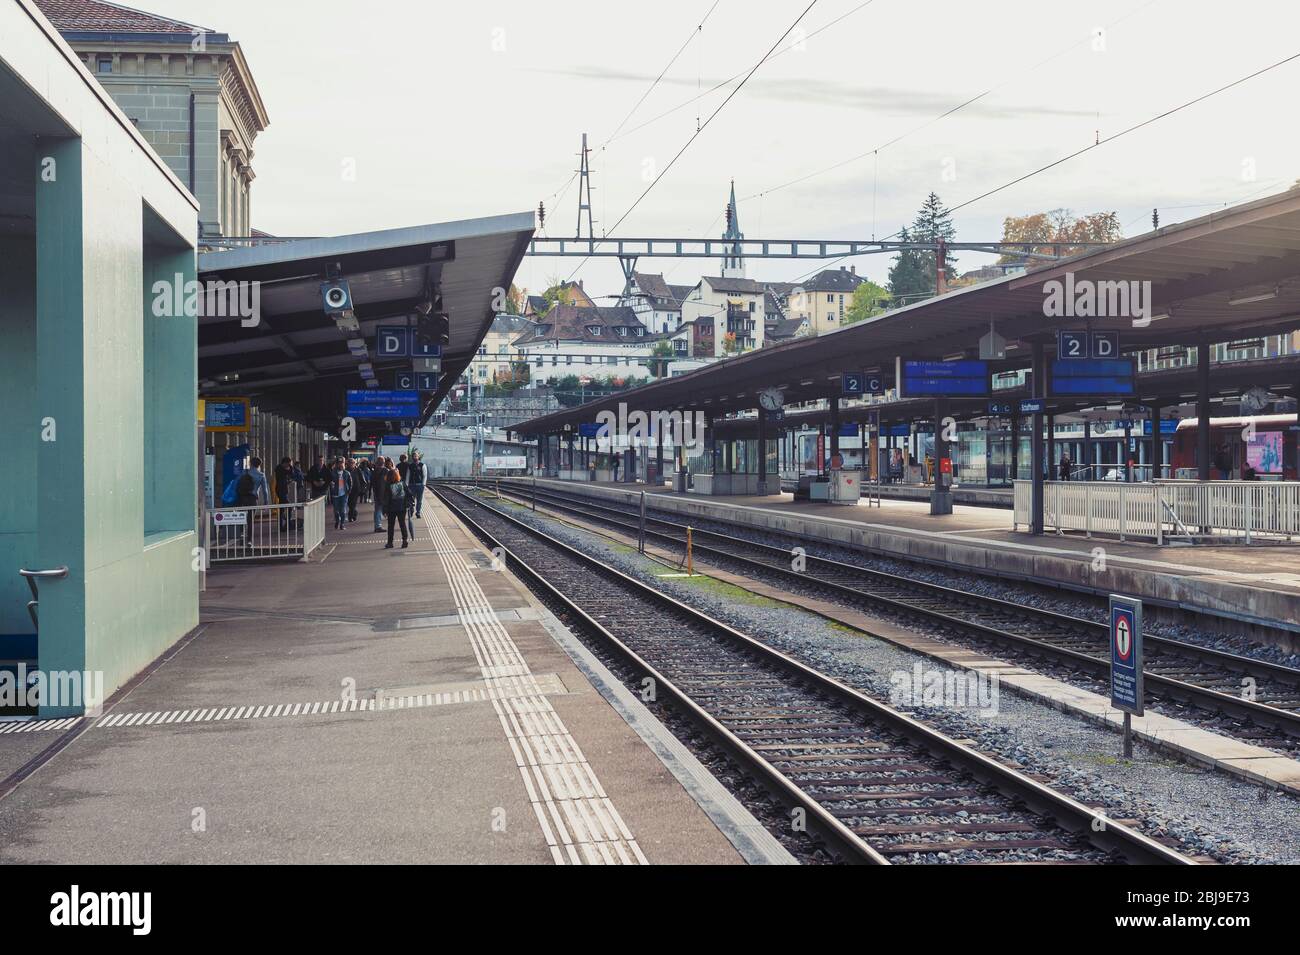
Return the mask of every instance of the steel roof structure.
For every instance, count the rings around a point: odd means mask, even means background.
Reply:
[[[370,361],[386,389],[391,371],[411,369],[410,359],[378,360],[374,354],[376,328],[381,324],[404,324],[434,285],[442,291],[444,309],[450,318],[450,340],[444,348],[438,391],[422,394],[423,424],[471,360],[494,318],[495,289],[508,289],[534,230],[533,212],[521,213],[326,238],[251,240],[247,246],[199,255],[199,281],[258,282],[260,291],[260,316],[256,326],[244,327],[238,315],[199,317],[198,367],[202,396],[236,395],[253,397],[262,409],[293,413],[310,426],[336,431],[345,412],[346,390],[365,388],[358,361]],[[323,310],[320,286],[331,269],[349,282],[359,331],[345,334]],[[346,344],[349,337],[365,340],[368,354],[360,357]],[[383,422],[358,422],[360,431],[371,434],[386,430]]]
[[[1166,345],[1191,345],[1288,332],[1300,327],[1300,187],[1289,191],[1180,223],[1015,275],[947,293],[829,333],[747,353],[688,373],[515,425],[512,430],[531,435],[559,433],[625,401],[629,411],[694,409],[717,415],[755,407],[759,390],[779,386],[790,404],[838,395],[843,371],[879,372],[891,381],[895,359],[977,358],[979,340],[993,328],[1009,343],[1006,360],[990,363],[995,371],[1030,367],[1030,344],[1042,341],[1051,352],[1057,331],[1085,326],[1121,331],[1121,349],[1130,352]],[[1067,273],[1076,281],[1150,283],[1150,324],[1112,317],[1093,319],[1045,315],[1046,283],[1065,280]]]

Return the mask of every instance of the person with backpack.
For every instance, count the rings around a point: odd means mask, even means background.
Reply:
[[[347,505],[352,486],[352,476],[346,468],[343,457],[337,457],[330,477],[329,494],[334,513],[335,520],[334,527],[337,531],[346,527]]]
[[[409,501],[408,506],[408,521],[413,513],[415,518],[420,518],[422,509],[422,499],[427,479],[427,468],[422,459],[420,452],[414,451],[408,466],[407,479]]]
[[[393,467],[384,475],[384,481],[387,491],[386,511],[388,516],[387,539],[385,549],[394,548],[394,535],[395,525],[400,526],[402,534],[402,549],[408,548],[409,536],[407,517],[407,508],[408,490],[399,470]]]

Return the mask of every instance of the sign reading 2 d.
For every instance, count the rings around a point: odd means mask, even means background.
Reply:
[[[1057,359],[1111,359],[1119,357],[1119,333],[1115,331],[1057,331]]]
[[[987,362],[976,360],[938,361],[905,361],[900,359],[898,379],[900,386],[900,397],[984,396],[990,393],[990,374]]]

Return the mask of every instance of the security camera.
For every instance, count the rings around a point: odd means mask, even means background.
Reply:
[[[321,284],[320,288],[322,297],[323,307],[326,314],[335,315],[352,310],[352,302],[349,285],[346,279],[334,279]]]

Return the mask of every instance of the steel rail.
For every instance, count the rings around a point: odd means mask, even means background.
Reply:
[[[437,484],[434,492],[472,532],[491,546],[499,548],[522,575],[576,615],[602,639],[636,667],[644,670],[733,754],[779,794],[808,808],[808,816],[823,837],[829,838],[855,861],[882,863],[889,862],[757,752],[732,733],[648,661],[594,619],[552,581],[513,552],[507,543],[487,530],[451,499],[452,494],[506,522],[510,528],[581,563],[618,587],[686,617],[717,638],[737,646],[772,667],[858,712],[871,724],[894,732],[941,760],[952,762],[995,790],[1056,823],[1063,830],[1083,836],[1094,848],[1118,853],[1138,864],[1196,864],[1192,859],[987,756],[789,656],[604,563],[457,488]],[[935,851],[942,851],[943,843],[935,843]]]

